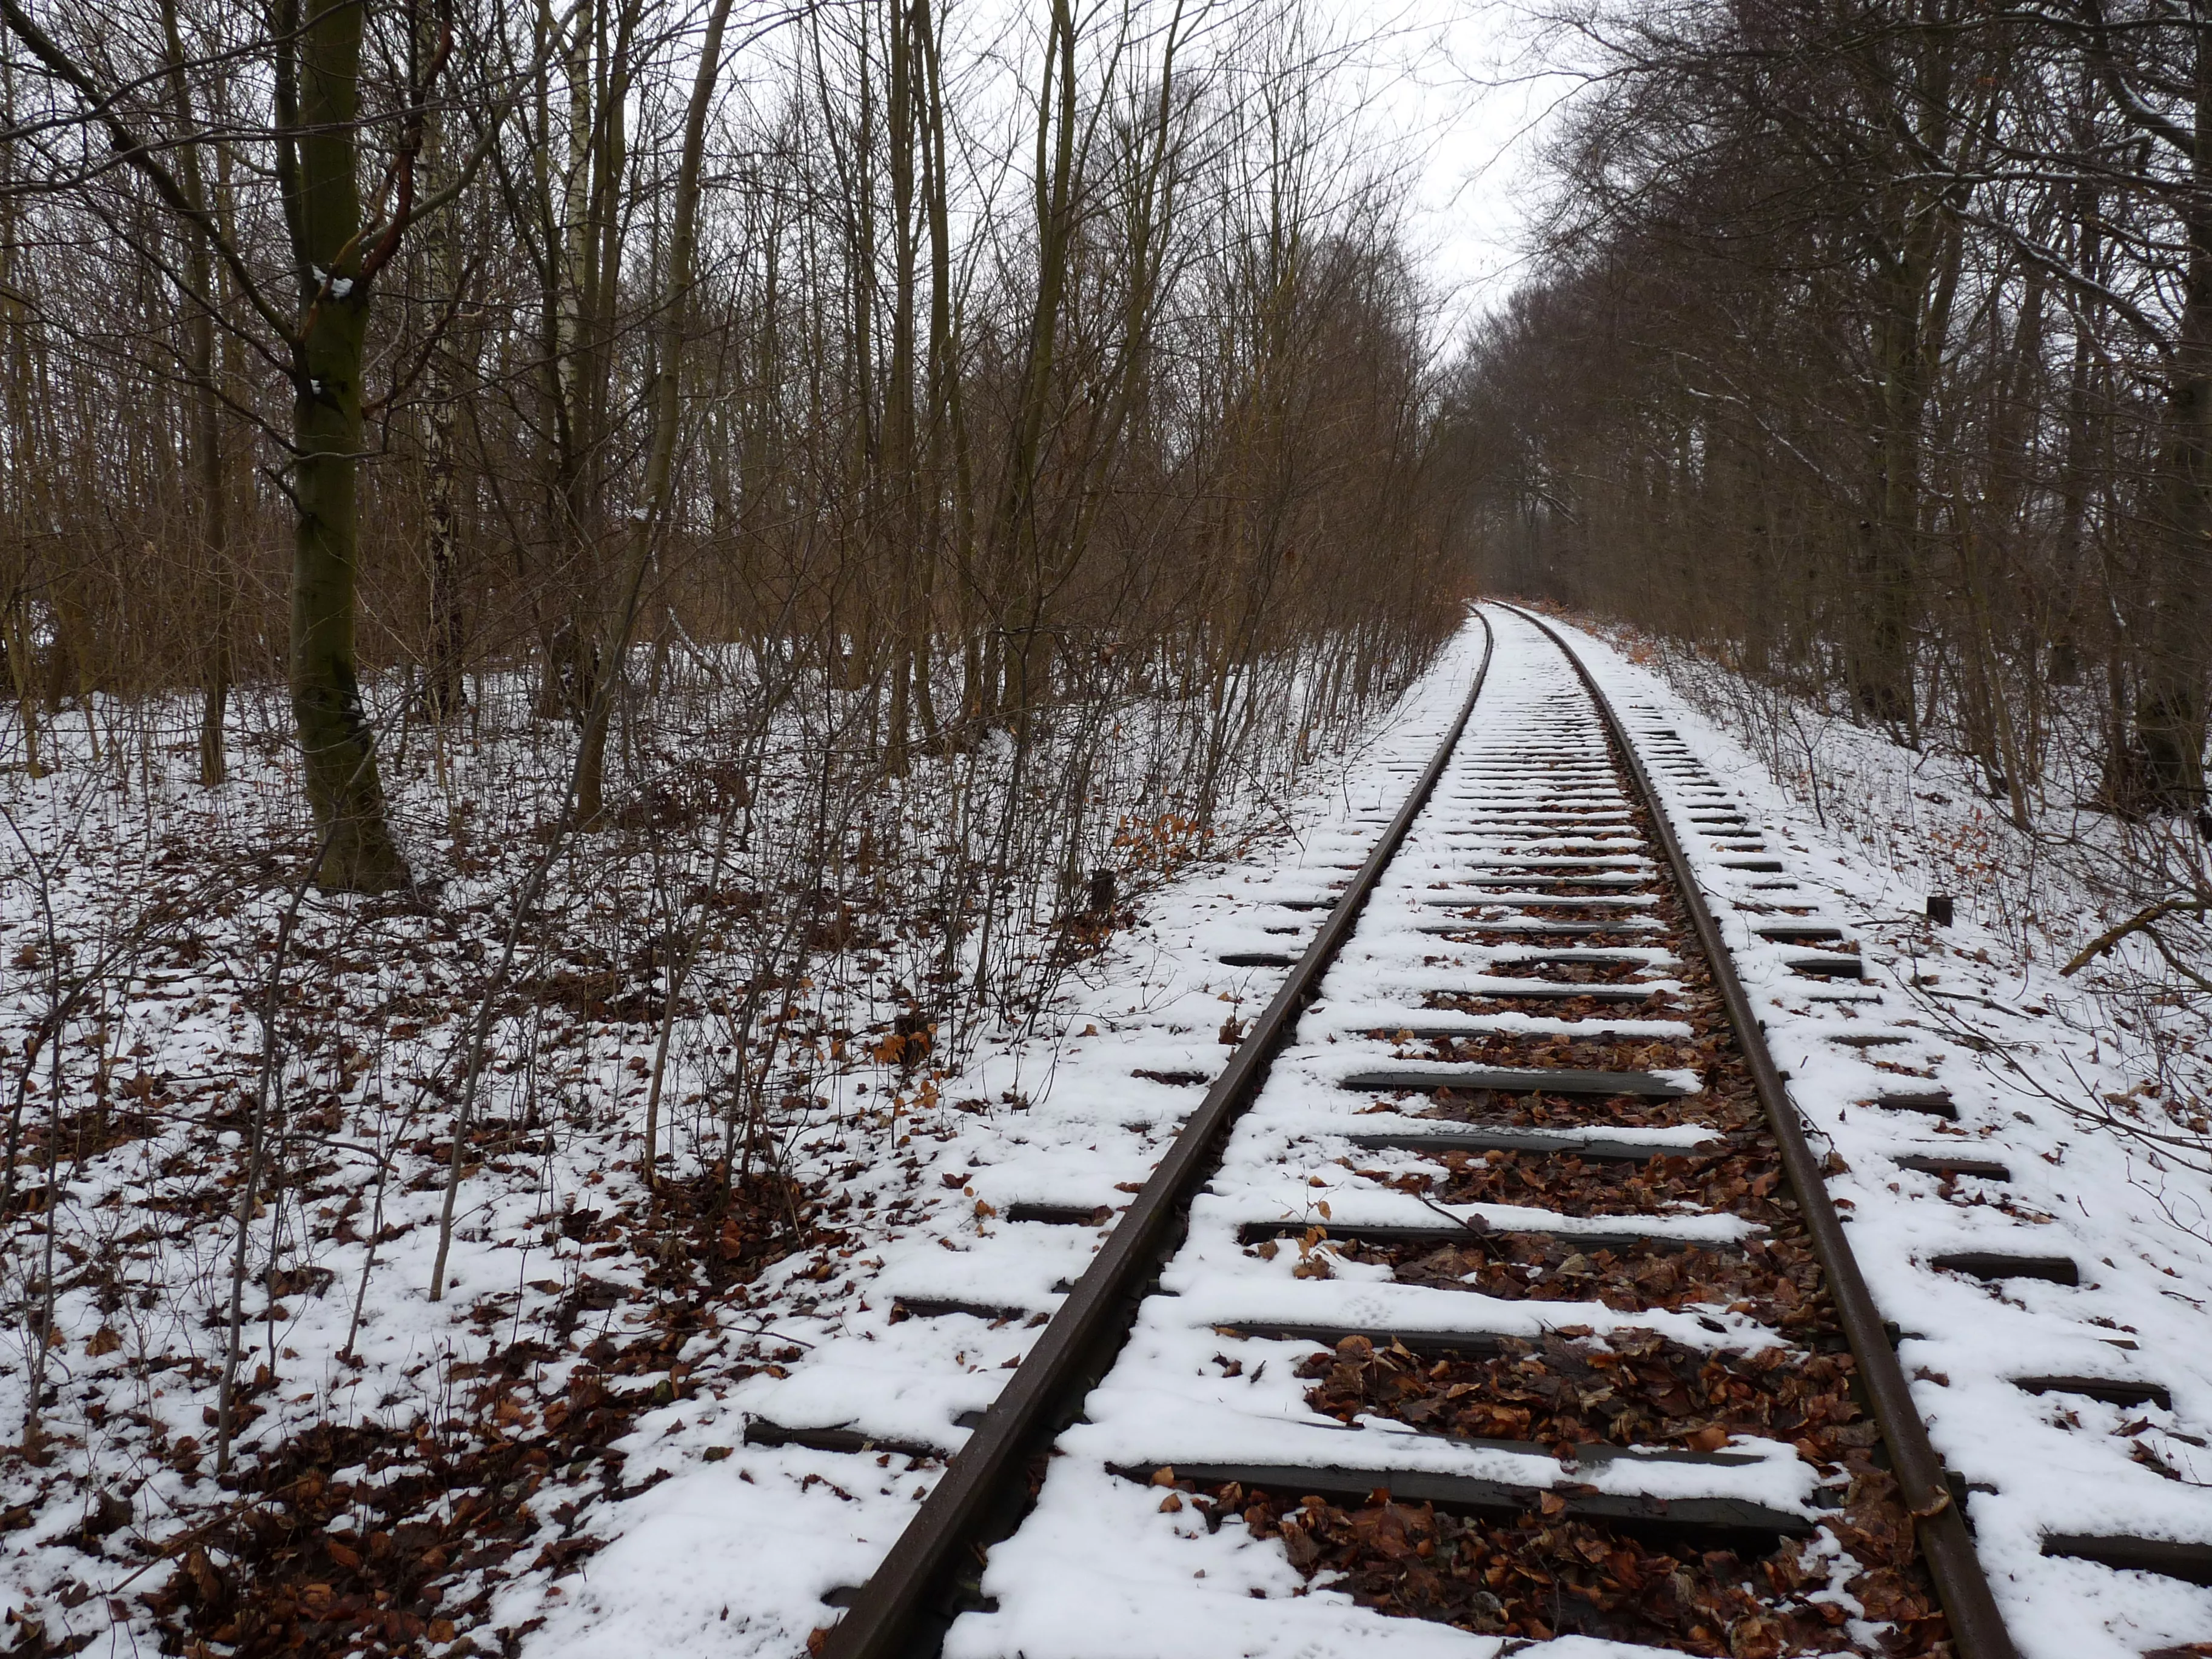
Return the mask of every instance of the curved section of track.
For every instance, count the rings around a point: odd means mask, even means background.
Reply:
[[[1627,735],[1564,642],[1528,617],[1499,610],[1492,648],[1454,731],[1269,1007],[828,1643],[837,1656],[1330,1653],[1375,1639],[1375,1610],[1411,1616],[1387,1627],[1395,1650],[1474,1656],[1567,1633],[1701,1653],[1885,1652],[2008,1659],[2012,1647],[1755,1020]],[[1804,973],[1846,974],[1848,954],[1808,935]]]

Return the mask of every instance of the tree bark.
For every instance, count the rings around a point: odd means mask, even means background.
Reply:
[[[912,27],[906,0],[890,0],[889,6],[888,164],[891,190],[893,261],[890,352],[887,367],[880,484],[890,519],[895,587],[885,761],[887,770],[902,774],[908,763],[912,682],[917,665],[915,642],[922,522],[916,472],[915,375],[918,244],[915,216],[916,122]]]
[[[2200,3],[2191,4],[2189,17],[2195,76],[2191,184],[2182,216],[2186,239],[2182,311],[2167,392],[2163,544],[2154,562],[2154,588],[2146,609],[2136,724],[2143,758],[2146,804],[2165,811],[2190,811],[2205,801],[2206,684],[2212,617],[2207,615],[2208,558],[2212,558],[2212,24]]]
[[[316,877],[325,889],[377,892],[410,884],[411,878],[390,832],[372,733],[363,714],[356,665],[356,618],[359,557],[357,476],[362,447],[362,375],[369,296],[364,257],[356,120],[364,11],[359,0],[307,0],[298,38],[295,137],[295,186],[288,204],[302,297],[302,315],[294,349],[295,532],[289,685],[311,807],[327,842]]]
[[[434,720],[442,724],[464,707],[461,678],[464,633],[459,597],[458,479],[455,435],[459,410],[456,366],[461,356],[457,332],[466,326],[457,317],[428,364],[424,466],[427,502],[426,550],[429,583],[423,702]],[[424,262],[433,297],[459,313],[464,261],[459,255],[452,216],[447,214],[427,228]],[[441,118],[434,112],[425,117],[423,168],[434,179],[441,153]]]
[[[652,422],[646,469],[628,557],[607,621],[601,654],[602,683],[586,710],[577,765],[577,822],[588,826],[602,815],[605,752],[614,694],[623,682],[624,655],[657,535],[668,516],[673,496],[674,461],[681,414],[681,378],[689,315],[707,119],[720,66],[722,44],[732,0],[714,0],[690,97],[672,212],[672,223],[654,357],[654,377],[646,401]]]
[[[1077,101],[1076,59],[1078,23],[1067,0],[1052,0],[1043,88],[1039,97],[1034,188],[1038,236],[1038,279],[992,546],[1012,580],[1015,593],[1005,616],[1005,696],[1014,706],[1018,736],[1026,732],[1030,710],[1048,683],[1051,640],[1036,517],[1036,494],[1073,240]]]
[[[204,787],[218,787],[227,776],[224,726],[230,671],[228,644],[230,588],[228,486],[223,444],[223,414],[217,386],[215,251],[208,231],[209,198],[198,145],[186,142],[181,149],[179,181],[189,205],[198,218],[182,226],[186,278],[192,289],[185,324],[185,370],[191,385],[190,448],[200,516],[201,587],[207,610],[199,641],[202,714],[198,740],[200,781]],[[180,132],[190,135],[197,125],[185,74],[185,54],[174,0],[164,0],[161,10],[171,110]]]

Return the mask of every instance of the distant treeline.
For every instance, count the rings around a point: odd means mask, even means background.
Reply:
[[[1492,581],[1625,616],[1899,731],[1961,746],[2024,823],[2059,742],[2094,757],[2090,797],[2128,813],[2202,811],[2212,623],[2212,9],[2197,0],[1638,0],[1556,15],[1559,52],[1593,73],[1553,150],[1543,270],[1485,330],[1462,368],[1449,415],[1468,529]]]

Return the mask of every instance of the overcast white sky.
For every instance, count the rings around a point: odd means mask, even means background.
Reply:
[[[1561,75],[1540,75],[1529,13],[1545,0],[1303,0],[1307,12],[1351,58],[1336,86],[1340,95],[1359,105],[1360,127],[1395,149],[1415,174],[1409,238],[1441,302],[1435,343],[1445,347],[1511,289],[1522,269],[1536,144],[1571,82]],[[1042,0],[958,0],[946,13],[984,84],[963,91],[971,122],[1008,88],[1028,83],[1044,10]],[[1007,148],[1004,163],[1017,175],[1024,163],[1028,113],[1008,104],[1005,132],[994,136]],[[757,50],[778,61],[792,40],[780,30],[763,36]],[[994,138],[984,121],[978,139],[988,150]],[[1255,0],[1261,9],[1281,0]]]
[[[1533,179],[1533,143],[1570,85],[1562,76],[1536,76],[1525,12],[1510,0],[1314,0],[1348,34],[1379,37],[1366,75],[1369,106],[1404,143],[1419,178],[1412,234],[1433,281],[1448,297],[1443,331],[1453,335],[1512,288],[1522,258]]]

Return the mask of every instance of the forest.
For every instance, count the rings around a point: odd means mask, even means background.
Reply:
[[[2022,828],[2036,812],[2046,773],[2086,760],[2094,800],[2131,817],[2202,813],[2212,570],[2205,544],[2212,459],[2212,36],[2194,5],[1810,4],[1610,8],[1551,20],[1588,67],[1591,87],[1554,137],[1537,276],[1486,322],[1454,382],[1450,415],[1486,572],[1498,582],[1605,608],[1716,652],[1735,671],[1834,698],[1851,718],[1960,748]]]
[[[2003,901],[2015,931],[2038,926],[2047,869],[2118,906],[2113,928],[2046,942],[2080,969],[2126,938],[2152,951],[2144,1027],[2211,994],[2212,825],[2205,763],[2212,671],[2212,12],[2190,0],[1816,4],[1746,2],[1548,8],[1536,20],[1553,61],[1576,65],[1577,91],[1546,139],[1540,204],[1530,220],[1531,276],[1487,315],[1445,372],[1435,434],[1453,482],[1454,534],[1484,583],[1625,619],[1657,641],[1675,680],[1740,726],[1814,805],[1847,792],[1825,744],[1855,728],[1964,763],[1968,786],[2005,828]]]
[[[7,1132],[9,1525],[71,1512],[27,1577],[20,1651],[59,1650],[103,1539],[162,1568],[119,1629],[282,1649],[310,1613],[374,1633],[393,1584],[305,1604],[281,1492],[364,1456],[496,1486],[612,1441],[652,1397],[614,1379],[670,1363],[714,1298],[838,1243],[836,1166],[799,1140],[860,1110],[885,1148],[957,1115],[945,1092],[987,1043],[1018,1043],[1062,982],[1174,872],[1277,827],[1461,626],[1463,582],[1437,529],[1425,289],[1401,236],[1401,190],[1341,83],[1357,37],[1294,9],[1197,1],[951,13],[927,0],[777,8],[676,1],[7,3],[0,24],[0,661],[6,665]],[[546,1352],[571,1353],[641,1308],[656,1328],[586,1393],[452,1351],[546,1297]],[[402,1648],[480,1621],[518,1523],[497,1507],[450,1523],[475,1588],[383,1633]],[[544,1290],[474,1284],[469,1261],[544,1233]],[[249,1518],[202,1543],[242,1492]],[[382,1405],[325,1411],[331,1386]]]
[[[1054,1011],[1191,875],[1291,842],[1454,651],[1477,596],[1506,595],[1607,630],[1826,812],[1861,739],[1960,769],[2001,927],[2100,981],[2168,1080],[2190,1074],[2212,926],[2212,3],[2185,0],[1559,0],[1451,9],[1561,93],[1534,142],[1516,274],[1460,328],[1414,221],[1421,158],[1377,106],[1378,18],[1306,0],[0,0],[0,1496],[13,1655],[147,1638],[169,1653],[522,1651],[501,1586],[570,1571],[577,1515],[636,1497],[611,1447],[652,1411],[799,1358],[745,1312],[839,1275],[872,1238],[849,1183],[986,1115],[1026,1110],[1069,1037]],[[592,1466],[556,1544],[491,1499]],[[298,1540],[362,1513],[337,1588]],[[2099,927],[2045,940],[2065,890],[2100,905]],[[1225,1053],[1258,993],[1222,993]]]

